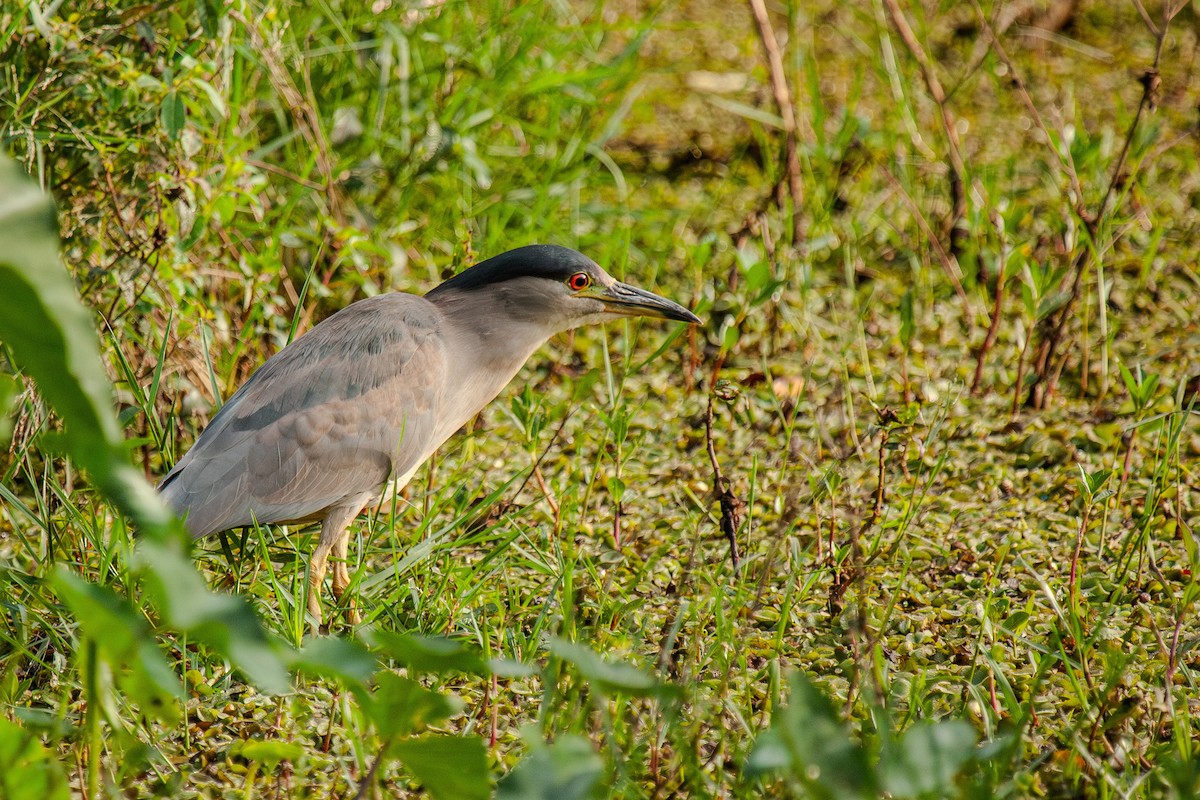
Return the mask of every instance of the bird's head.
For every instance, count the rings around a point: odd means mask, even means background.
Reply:
[[[435,303],[475,300],[476,313],[498,315],[507,320],[518,320],[544,327],[547,336],[559,331],[611,318],[639,316],[674,320],[697,324],[701,320],[679,304],[650,292],[616,280],[592,260],[572,249],[553,245],[530,245],[507,252],[473,266],[442,283],[426,296]]]

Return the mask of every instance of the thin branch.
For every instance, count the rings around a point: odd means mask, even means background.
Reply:
[[[799,246],[806,240],[803,220],[804,198],[801,167],[798,152],[797,132],[798,126],[792,96],[788,83],[781,50],[766,9],[765,0],[749,0],[750,5],[767,59],[768,70],[775,101],[784,125],[787,181],[792,205],[793,245]]]
[[[269,81],[291,114],[298,131],[314,153],[314,163],[323,181],[322,189],[328,203],[328,211],[335,220],[344,224],[344,216],[337,183],[334,174],[334,159],[327,139],[321,127],[320,120],[306,65],[304,64],[304,75],[307,94],[301,92],[286,65],[281,41],[268,42],[259,25],[235,10],[229,10],[230,17],[243,26],[267,69]]]
[[[993,306],[989,328],[984,341],[978,351],[975,370],[970,391],[972,395],[978,395],[981,387],[984,368],[987,356],[996,341],[1003,311],[1004,292],[1006,280],[1005,274],[1008,260],[1007,240],[1003,219],[1000,214],[993,209],[991,213],[991,220],[999,238],[999,249],[997,257],[996,283],[993,295]]]
[[[991,25],[978,0],[972,0],[982,29],[992,49],[1007,68],[1009,76],[1018,95],[1034,122],[1045,137],[1047,145],[1070,182],[1075,201],[1072,206],[1078,215],[1083,219],[1083,191],[1070,154],[1061,152],[1053,146],[1054,138],[1042,117],[1013,61],[1001,43],[999,36]]]
[[[1084,221],[1094,245],[1100,222],[1111,212],[1111,201],[1117,187],[1134,177],[1123,175],[1137,130],[1146,114],[1155,108],[1161,84],[1159,66],[1169,23],[1179,9],[1164,7],[1164,18],[1161,28],[1157,28],[1157,44],[1153,64],[1139,79],[1144,89],[1137,109],[1128,129],[1122,148],[1111,173],[1107,188],[1095,213],[1090,219],[1085,216]],[[1041,408],[1054,392],[1062,369],[1061,357],[1056,352],[1075,304],[1081,294],[1083,277],[1091,260],[1093,248],[1085,246],[1075,261],[1075,273],[1069,298],[1057,315],[1051,332],[1039,352],[1038,367],[1031,391],[1036,407]],[[1052,369],[1054,359],[1060,362]]]
[[[1069,156],[1052,146],[1053,140],[1015,65],[992,28],[978,0],[972,0],[977,16],[993,50],[1009,70],[1010,77],[1026,109],[1047,138],[1051,150],[1069,178],[1074,201],[1071,205],[1082,224],[1090,241],[1077,249],[1071,265],[1071,289],[1067,300],[1046,325],[1047,332],[1040,341],[1034,360],[1034,374],[1027,402],[1036,408],[1043,408],[1054,392],[1063,366],[1063,359],[1058,350],[1077,301],[1082,292],[1083,281],[1098,246],[1097,237],[1101,222],[1111,211],[1110,205],[1116,189],[1131,177],[1123,175],[1135,135],[1146,113],[1155,107],[1161,82],[1158,70],[1169,23],[1182,8],[1182,4],[1164,6],[1162,27],[1149,25],[1157,40],[1153,64],[1142,76],[1143,93],[1102,199],[1093,214],[1087,209],[1078,175]]]
[[[714,477],[713,486],[721,508],[721,529],[730,546],[730,560],[735,573],[740,569],[740,554],[736,536],[741,520],[741,509],[745,506],[744,502],[733,493],[731,483],[723,474],[717,456],[713,432],[715,390],[717,377],[724,359],[720,357],[714,367],[710,381],[709,394],[705,419],[707,451]]]
[[[373,787],[386,750],[392,744],[390,739],[384,743],[384,744],[372,762],[367,773],[360,782],[358,790],[355,795],[355,800],[365,800],[370,794]]]
[[[885,177],[902,198],[917,222],[919,227],[929,240],[934,251],[951,281],[962,304],[964,321],[969,321],[974,316],[968,296],[962,284],[961,270],[958,262],[945,248],[916,203],[898,180],[885,165],[879,164]]]
[[[913,31],[896,0],[883,0],[898,34],[920,68],[928,93],[939,108],[942,125],[946,137],[950,175],[951,212],[944,225],[944,233],[949,237],[949,250],[956,258],[961,250],[961,240],[964,234],[959,224],[966,215],[967,205],[965,187],[966,174],[955,117],[949,108],[948,98],[931,60]]]
[[[1159,30],[1146,10],[1140,0],[1132,0],[1134,6],[1141,17],[1144,23],[1154,36],[1159,36]]]

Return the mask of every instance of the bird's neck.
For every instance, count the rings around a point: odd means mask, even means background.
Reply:
[[[452,363],[447,373],[446,400],[450,405],[443,416],[449,428],[447,436],[467,422],[508,385],[527,361],[557,330],[548,328],[543,322],[509,312],[504,294],[469,292],[440,295],[436,304],[443,313],[448,350],[452,354]]]

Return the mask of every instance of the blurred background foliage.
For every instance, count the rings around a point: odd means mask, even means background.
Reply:
[[[371,623],[360,637],[303,639],[303,532],[254,531],[203,545],[196,558],[211,595],[168,537],[134,549],[123,518],[74,473],[102,463],[81,456],[66,412],[10,336],[0,353],[0,583],[0,760],[28,779],[3,784],[12,797],[123,791],[131,796],[384,791],[442,797],[733,796],[1193,796],[1198,782],[1195,609],[1198,322],[1197,3],[1001,2],[722,3],[252,2],[123,3],[89,0],[0,6],[0,139],[57,207],[63,259],[94,322],[131,460],[149,477],[162,474],[251,370],[295,335],[356,298],[388,290],[423,291],[470,262],[534,240],[568,245],[697,309],[708,324],[692,333],[630,325],[560,337],[523,372],[523,383],[413,483],[398,521],[365,520],[354,575]],[[378,638],[399,629],[452,638],[470,654],[430,657],[445,641]],[[723,525],[742,550],[735,570]]]

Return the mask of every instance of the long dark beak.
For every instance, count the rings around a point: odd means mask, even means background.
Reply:
[[[642,289],[618,281],[606,288],[600,288],[591,296],[603,303],[609,313],[630,316],[641,316],[674,320],[700,325],[701,320],[691,312],[674,302]]]

